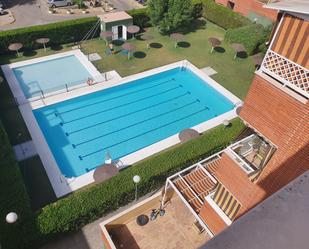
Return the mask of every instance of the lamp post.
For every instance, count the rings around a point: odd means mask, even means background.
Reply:
[[[135,201],[137,201],[137,186],[141,179],[142,178],[138,175],[136,175],[133,177],[133,181],[135,184]]]
[[[18,219],[18,215],[14,212],[11,212],[7,214],[6,217],[6,222],[10,224],[14,224],[17,220]],[[1,243],[0,244],[0,249],[2,248]]]
[[[17,220],[18,219],[18,215],[14,212],[11,212],[7,214],[6,218],[6,222],[10,224],[14,224]]]

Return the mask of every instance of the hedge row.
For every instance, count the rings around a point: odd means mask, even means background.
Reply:
[[[1,122],[0,123],[0,196],[0,244],[2,249],[13,249],[22,248],[27,246],[30,247],[31,243],[37,239],[35,217],[31,210],[29,198],[17,163],[13,155],[12,148],[9,142]],[[10,212],[15,212],[19,215],[17,224],[7,224],[4,217]]]
[[[250,25],[234,29],[230,29],[226,32],[225,37],[226,40],[231,43],[240,43],[244,45],[249,55],[252,55],[256,53],[261,52],[261,48],[269,38],[271,30],[271,27],[267,28],[265,28],[261,25],[255,24],[251,24],[253,25]]]
[[[90,17],[86,18],[71,20],[43,25],[34,26],[16,29],[4,31],[0,31],[0,53],[7,53],[9,44],[17,42],[21,42],[25,49],[33,49],[36,45],[35,40],[39,38],[46,37],[50,38],[50,43],[55,44],[61,44],[74,42],[78,42],[83,39],[89,30],[97,23],[98,19],[97,17]],[[100,30],[98,27],[96,34],[95,32],[94,37],[98,37]]]
[[[136,9],[128,10],[127,13],[133,17],[133,21],[134,25],[137,25],[142,28],[149,27],[150,25],[150,18],[147,12],[147,8],[144,8],[140,9]]]
[[[229,9],[221,5],[215,3],[214,0],[200,0],[203,4],[203,16],[210,21],[225,29],[231,29],[252,24],[252,22],[247,18],[238,13],[236,13]],[[199,1],[193,0],[197,2]]]
[[[83,225],[87,224],[104,215],[125,205],[134,199],[134,186],[132,181],[132,177],[137,174],[141,176],[141,181],[139,185],[139,196],[143,195],[159,188],[163,185],[167,177],[195,162],[212,154],[227,146],[231,142],[244,126],[240,119],[234,119],[230,128],[226,128],[221,125],[207,132],[199,138],[159,154],[141,162],[122,171],[118,175],[103,183],[91,186],[85,189],[75,192],[69,196],[45,207],[41,210],[37,217],[37,225],[42,237],[46,239],[50,239],[62,234],[80,229]]]

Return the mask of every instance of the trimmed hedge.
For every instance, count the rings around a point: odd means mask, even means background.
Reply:
[[[16,29],[4,31],[0,31],[0,53],[5,53],[9,52],[8,47],[10,43],[19,42],[23,43],[24,49],[33,49],[36,45],[35,40],[42,37],[46,37],[50,38],[50,43],[59,44],[63,44],[67,43],[76,42],[82,40],[89,30],[97,23],[98,19],[97,17],[90,17],[86,18],[71,20],[43,25],[34,26]],[[100,32],[99,27],[94,37],[98,37]]]
[[[147,12],[147,8],[144,8],[140,9],[133,9],[126,12],[133,17],[133,22],[136,26],[137,25],[142,28],[149,27],[150,25],[150,17],[149,17]]]
[[[202,1],[204,6],[203,11],[203,16],[210,21],[225,29],[231,29],[252,24],[252,22],[247,18],[238,13],[236,13],[229,9],[223,6],[219,5],[214,2],[214,0],[200,0]]]
[[[38,239],[37,235],[35,217],[31,210],[29,198],[23,180],[20,170],[12,152],[12,148],[8,140],[7,135],[0,121],[0,194],[0,242],[3,249],[18,249],[26,247],[31,248],[32,243]],[[18,220],[16,224],[10,224],[6,223],[5,218],[9,212],[16,212],[18,215]]]
[[[226,32],[225,37],[226,40],[231,43],[240,43],[244,45],[246,49],[248,54],[252,55],[261,51],[260,50],[268,39],[270,35],[271,29],[269,28],[265,28],[261,25],[253,24],[251,25],[242,27],[234,29],[230,29]]]
[[[207,132],[197,139],[175,147],[141,162],[122,171],[118,175],[103,183],[91,186],[87,188],[73,193],[69,196],[45,207],[38,213],[37,220],[38,229],[43,237],[50,239],[62,234],[78,230],[83,226],[120,207],[125,205],[134,200],[134,185],[132,181],[132,177],[137,174],[141,176],[141,181],[139,185],[139,196],[143,195],[159,188],[163,185],[167,177],[184,168],[226,147],[230,142],[241,130],[244,126],[240,119],[234,119],[230,128],[226,128],[221,125]]]

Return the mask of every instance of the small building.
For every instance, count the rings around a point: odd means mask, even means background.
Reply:
[[[101,21],[101,31],[112,31],[113,35],[112,40],[122,39],[125,40],[128,38],[127,27],[133,25],[133,20],[132,16],[131,16],[124,11],[119,11],[121,12],[116,12],[104,14],[99,16],[99,17]]]

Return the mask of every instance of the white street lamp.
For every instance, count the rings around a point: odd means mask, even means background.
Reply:
[[[7,214],[6,218],[6,222],[12,224],[16,222],[18,218],[18,216],[15,212],[11,212]]]
[[[138,175],[136,175],[133,177],[133,181],[135,184],[135,188],[136,186],[135,191],[135,201],[137,201],[137,186],[141,179],[142,178]]]

